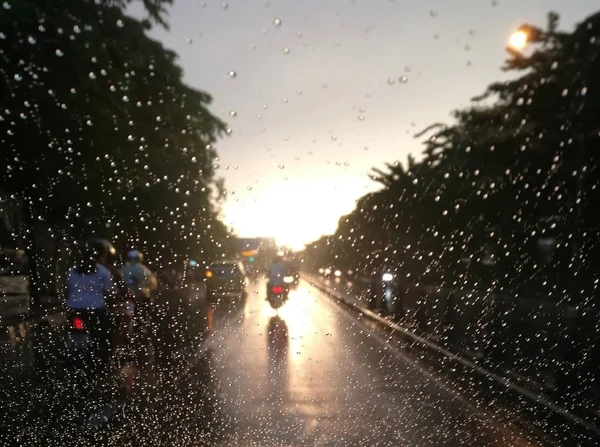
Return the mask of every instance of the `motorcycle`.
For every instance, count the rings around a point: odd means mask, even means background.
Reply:
[[[96,312],[87,310],[70,309],[67,314],[67,322],[65,346],[65,354],[66,360],[72,364],[85,368],[92,367],[104,366],[108,365],[110,345],[108,328],[109,324],[101,320],[109,317]]]
[[[283,284],[275,284],[267,283],[267,299],[272,308],[278,309],[284,305],[287,301],[289,297],[289,288],[293,285],[294,281],[294,276],[285,276],[283,279]]]

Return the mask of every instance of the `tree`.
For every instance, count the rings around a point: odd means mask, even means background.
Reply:
[[[182,69],[176,65],[176,55],[145,35],[150,21],[141,22],[124,15],[123,9],[128,0],[94,2],[66,0],[60,2],[24,0],[15,4],[0,17],[0,24],[5,36],[0,58],[4,120],[0,121],[0,163],[7,168],[0,174],[0,189],[23,196],[29,205],[31,215],[53,227],[61,228],[81,226],[80,234],[104,232],[127,244],[142,247],[154,255],[163,257],[174,253],[184,257],[196,251],[218,250],[228,232],[218,219],[212,200],[215,152],[213,145],[226,127],[206,109],[211,96],[182,84]],[[171,0],[143,0],[151,21],[165,25],[164,12]]]

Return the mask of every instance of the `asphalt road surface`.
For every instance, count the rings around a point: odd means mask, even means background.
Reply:
[[[374,445],[409,446],[450,445],[513,446],[539,445],[511,421],[478,410],[466,396],[457,394],[452,387],[419,367],[398,348],[387,342],[383,334],[336,304],[303,280],[291,293],[289,302],[277,313],[266,304],[264,279],[249,286],[247,300],[239,303],[221,303],[215,315],[215,328],[208,340],[199,349],[182,351],[180,358],[167,365],[146,367],[131,395],[125,400],[107,401],[93,408],[86,402],[78,402],[73,392],[54,386],[72,411],[45,411],[42,405],[19,404],[13,411],[29,408],[26,427],[20,426],[18,445],[69,445],[160,446],[165,445],[198,446],[202,445],[253,446],[365,446]],[[51,395],[39,395],[42,402]]]

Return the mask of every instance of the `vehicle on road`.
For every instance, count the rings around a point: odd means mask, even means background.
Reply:
[[[212,304],[223,303],[240,302],[245,298],[246,292],[247,280],[244,268],[240,262],[230,261],[219,261],[211,264],[205,273],[206,281],[206,291],[208,299]]]
[[[267,283],[267,300],[273,309],[277,309],[281,308],[287,301],[289,297],[289,291],[290,287],[293,282],[293,277],[287,275],[284,279],[284,283],[282,284]]]

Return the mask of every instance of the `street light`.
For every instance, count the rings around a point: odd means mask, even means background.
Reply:
[[[528,40],[528,36],[526,32],[522,30],[518,30],[512,34],[509,39],[509,46],[516,50],[522,50],[526,45]]]

